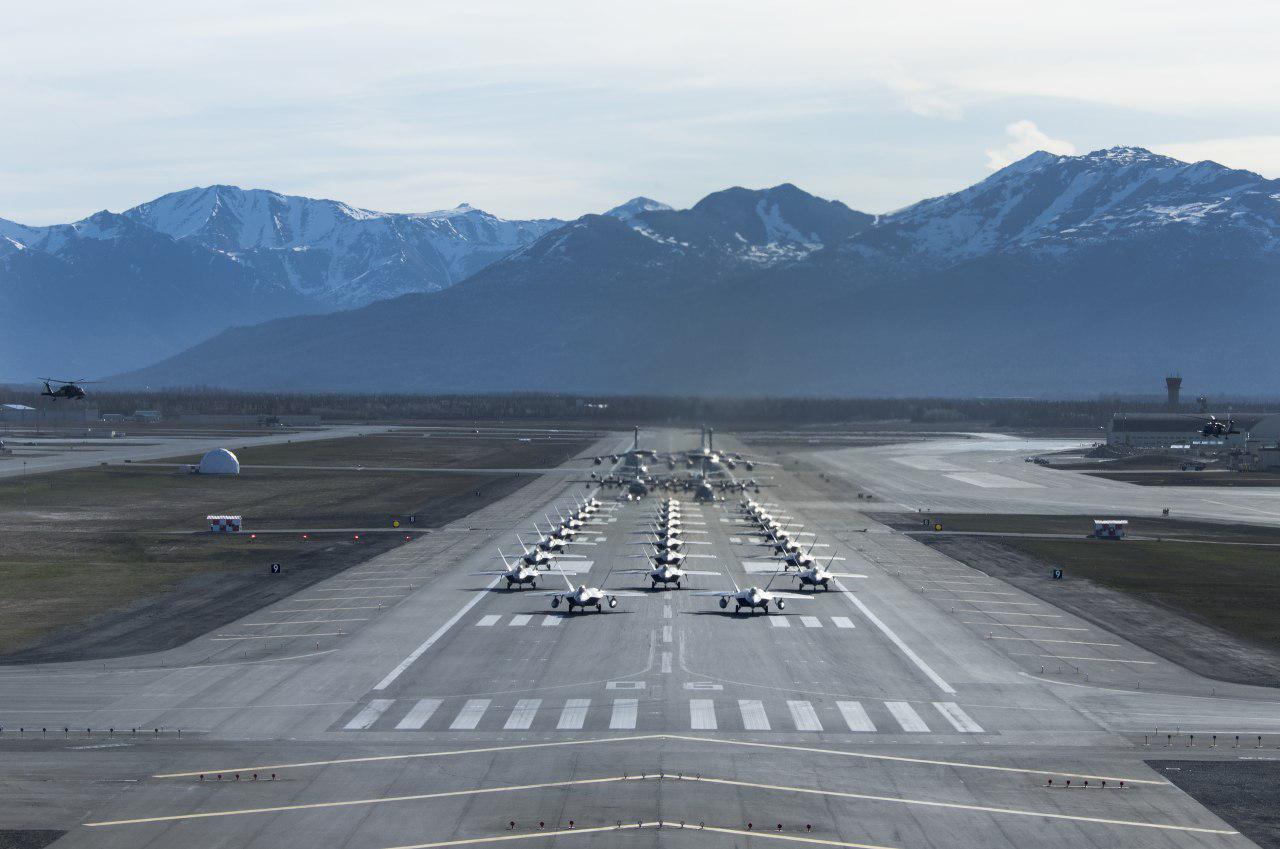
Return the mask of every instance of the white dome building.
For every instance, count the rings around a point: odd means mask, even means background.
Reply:
[[[240,464],[235,454],[226,449],[220,448],[207,452],[202,458],[198,467],[198,474],[236,475],[240,473]]]

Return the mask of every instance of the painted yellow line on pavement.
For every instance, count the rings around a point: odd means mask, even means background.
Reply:
[[[209,638],[212,641],[231,641],[261,639],[282,639],[327,636],[342,636],[341,632],[310,632],[298,634],[294,633],[259,635],[219,635]]]
[[[701,776],[692,778],[684,777],[676,780],[681,780],[819,796],[854,799],[870,801],[1017,816],[1025,816],[1118,826],[1221,835],[1237,835],[1237,831],[1233,830],[1184,825],[1127,820],[1011,808],[1003,808],[962,803],[933,801],[810,788],[804,788],[791,785],[775,785]]]
[[[558,787],[612,783],[630,780],[624,776],[610,776],[596,779],[582,779],[488,788],[479,788],[387,797],[228,810],[84,823],[89,827],[103,827],[159,823],[246,815],[289,812],[381,804],[522,791],[546,789]]]
[[[1121,644],[1108,643],[1104,642],[1093,642],[1073,640],[1053,639],[1033,637],[993,636],[988,638],[994,640],[1019,641],[1029,641],[1041,643],[1050,643],[1083,645],[1113,647],[1121,647]]]
[[[379,609],[379,606],[353,606],[305,609],[293,610],[276,610],[275,613],[280,614],[307,613],[352,610],[370,610]],[[333,601],[341,599],[324,599],[327,601]]]
[[[525,833],[496,835],[476,838],[462,838],[444,841],[403,845],[388,849],[442,849],[450,847],[540,838],[544,839],[554,837],[597,834],[601,832],[632,831],[657,827],[659,823],[653,822],[625,824],[621,826],[605,826],[584,828],[545,830]]]
[[[284,620],[273,622],[255,622],[239,623],[238,627],[265,627],[285,625],[308,624],[327,624],[337,622],[364,621],[370,621],[368,617],[362,617],[358,618],[336,618],[312,620]]]
[[[706,776],[671,775],[658,773],[629,776],[610,776],[593,779],[578,779],[488,788],[476,788],[399,796],[205,812],[85,823],[86,827],[105,827],[162,823],[246,815],[268,814],[428,800],[651,780],[671,780],[814,796],[1010,816],[1024,816],[1121,827],[1142,828],[1203,834],[1236,835],[1234,830],[1033,810],[930,800],[746,781]]]
[[[1124,781],[1129,784],[1141,784],[1163,786],[1171,786],[1169,782],[1162,780],[1127,778],[1063,771],[1050,768],[1036,769],[979,764],[902,756],[878,754],[787,744],[766,743],[669,734],[664,736],[669,739],[757,748],[774,749],[850,757],[861,759],[939,766],[1042,776],[1049,775],[1093,780]]]
[[[404,594],[396,594],[394,595],[375,595],[353,596],[341,596],[297,599],[298,602],[335,602],[347,600],[397,599],[405,598]]]
[[[748,837],[766,838],[815,845],[842,847],[849,849],[893,849],[886,846],[769,832],[710,826],[694,826],[676,822],[655,821],[598,827],[551,830],[473,838],[466,838],[435,842],[395,846],[387,849],[432,849],[537,838],[561,837],[609,832],[659,829],[690,834],[711,833]]]
[[[446,751],[359,757],[319,761],[301,762],[220,769],[211,769],[154,775],[153,778],[171,778],[194,777],[202,774],[265,771],[309,767],[366,763],[421,759],[511,751],[588,745],[592,744],[655,740],[664,739],[664,735],[649,734],[609,738],[597,738],[539,743],[515,744]]]
[[[1089,629],[1079,627],[1057,626],[1015,623],[991,622],[984,622],[961,620],[961,624],[965,624],[1025,629],[1043,629],[1077,631],[1088,631]]]
[[[1149,661],[1117,659],[1094,657],[1072,656],[1064,656],[1044,654],[1020,653],[1011,653],[1017,656],[1025,656],[1045,658],[1057,660],[1070,660],[1133,664],[1154,665],[1157,662]]]
[[[822,754],[882,761],[1042,776],[1048,775],[1161,786],[1170,786],[1168,781],[1080,773],[1048,768],[1036,769],[979,764],[793,745],[710,738],[689,735],[647,734],[619,737],[503,745],[446,751],[358,757],[328,760],[201,770],[153,775],[156,779],[193,777],[204,774],[246,772],[422,759],[478,754],[599,744],[662,740],[675,740],[742,747]]]

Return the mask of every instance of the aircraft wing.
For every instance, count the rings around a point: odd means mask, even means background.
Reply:
[[[629,591],[616,591],[604,590],[605,595],[617,597],[649,597],[649,594]]]
[[[687,558],[716,559],[716,555],[702,554],[688,554],[684,556]]]
[[[718,576],[722,573],[716,571],[696,570],[683,570],[685,575],[712,576]]]
[[[695,591],[690,594],[701,596],[713,596],[726,597],[733,596],[737,594],[735,591]]]
[[[615,570],[619,574],[648,574],[655,570],[646,568],[647,569],[629,569]]]
[[[775,598],[781,598],[789,600],[796,599],[813,600],[817,597],[816,593],[803,594],[801,593],[779,592],[771,592],[770,595]]]
[[[868,576],[864,574],[852,573],[830,573],[833,577],[840,578],[865,578]]]
[[[469,574],[482,576],[487,575],[500,575],[515,574],[507,570],[489,570],[485,571],[473,572]]]

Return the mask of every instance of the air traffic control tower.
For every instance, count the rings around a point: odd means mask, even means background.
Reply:
[[[1167,393],[1167,407],[1171,410],[1177,410],[1179,406],[1180,386],[1181,388],[1182,378],[1176,375],[1172,375],[1165,378]]]

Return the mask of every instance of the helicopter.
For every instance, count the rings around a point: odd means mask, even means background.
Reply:
[[[62,380],[51,378],[40,378],[44,385],[44,391],[40,396],[46,396],[54,399],[63,398],[70,400],[77,400],[84,399],[87,394],[80,384],[94,383],[98,381],[76,380]],[[51,383],[57,383],[61,385],[56,389],[52,388]]]
[[[1219,420],[1214,416],[1210,415],[1208,420],[1204,425],[1201,432],[1204,437],[1211,438],[1220,438],[1225,436],[1239,434],[1240,432],[1236,427],[1234,420],[1229,415],[1225,421]]]

